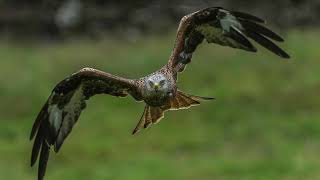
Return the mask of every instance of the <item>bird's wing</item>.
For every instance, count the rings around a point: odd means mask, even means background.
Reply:
[[[135,80],[131,80],[112,75],[101,71],[89,68],[85,68],[73,74],[56,85],[47,101],[36,118],[31,132],[30,141],[35,137],[32,153],[31,162],[31,166],[34,165],[40,153],[39,167],[38,172],[38,179],[42,180],[44,176],[49,155],[50,146],[54,146],[54,151],[58,152],[65,139],[71,131],[74,125],[77,121],[82,111],[86,105],[86,101],[92,96],[98,94],[109,94],[113,96],[118,96],[123,97],[131,94],[135,99],[139,100],[139,86]]]
[[[177,32],[177,36],[174,48],[168,63],[169,67],[176,69],[180,72],[183,70],[185,65],[191,61],[192,55],[198,45],[202,43],[204,39],[209,43],[215,43],[224,46],[228,46],[233,48],[242,49],[247,51],[256,52],[257,50],[248,39],[250,38],[277,55],[283,58],[289,58],[288,54],[270,40],[281,42],[285,41],[280,36],[268,29],[262,25],[265,21],[255,16],[241,12],[231,11],[218,7],[210,7],[185,16],[181,20]]]

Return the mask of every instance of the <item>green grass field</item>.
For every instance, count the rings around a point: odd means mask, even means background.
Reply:
[[[294,57],[288,61],[279,58],[261,48],[258,54],[254,54],[219,46],[203,44],[194,55],[193,61],[179,79],[179,88],[191,94],[216,97],[216,101],[206,102],[199,106],[186,110],[168,112],[160,123],[134,136],[130,135],[142,113],[144,104],[135,102],[131,97],[122,99],[102,95],[93,97],[70,136],[66,140],[59,154],[51,154],[46,176],[47,180],[59,179],[98,180],[141,180],[145,179],[160,180],[166,179],[183,180],[199,179],[204,180],[218,179],[264,180],[277,179],[281,180],[320,179],[320,65],[319,32],[309,31],[292,31],[286,37],[287,41],[282,46]],[[32,145],[28,138],[35,117],[57,82],[83,67],[88,66],[126,77],[137,78],[158,69],[167,61],[173,45],[174,33],[158,37],[151,37],[133,42],[129,42],[117,39],[96,41],[81,40],[50,44],[41,43],[21,44],[4,42],[0,43],[0,93],[1,97],[0,112],[0,179],[17,180],[36,180],[37,168],[30,168],[30,156]]]

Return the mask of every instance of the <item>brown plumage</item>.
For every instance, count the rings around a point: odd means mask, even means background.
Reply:
[[[183,17],[180,22],[177,33],[177,36],[172,54],[169,60],[169,66],[180,72],[184,70],[186,64],[187,64],[191,61],[192,55],[200,43],[201,44],[205,39],[209,43],[215,43],[223,46],[227,46],[252,52],[256,52],[257,50],[248,39],[249,37],[270,51],[283,58],[291,58],[285,51],[280,48],[269,39],[270,38],[276,41],[283,42],[284,40],[278,35],[260,24],[265,22],[265,21],[255,16],[245,13],[234,11],[229,11],[220,7],[211,7],[190,14]]]
[[[248,38],[250,38],[274,53],[283,58],[289,58],[288,54],[270,40],[282,42],[283,40],[280,36],[263,26],[264,20],[255,16],[245,13],[234,11],[229,11],[222,8],[213,7],[204,9],[190,14],[182,18],[177,31],[177,36],[172,53],[167,64],[157,71],[139,79],[128,79],[113,75],[105,72],[90,68],[84,68],[58,83],[39,113],[35,121],[31,132],[30,139],[35,138],[31,158],[31,166],[33,166],[40,155],[38,174],[38,179],[42,180],[45,175],[50,149],[53,145],[55,153],[59,151],[64,141],[79,118],[82,111],[86,106],[86,102],[91,97],[97,94],[107,94],[118,97],[124,97],[130,94],[136,101],[144,101],[146,105],[140,120],[133,131],[133,135],[141,129],[157,123],[163,118],[165,111],[172,110],[186,109],[192,106],[199,105],[201,101],[214,99],[203,97],[190,95],[179,90],[176,84],[178,72],[182,72],[187,64],[191,62],[192,56],[198,45],[205,40],[209,43],[215,43],[223,46],[227,46],[253,52],[258,51],[251,43]]]
[[[145,109],[142,115],[140,120],[133,131],[132,135],[133,134],[137,133],[141,128],[148,128],[151,124],[155,124],[159,122],[164,116],[164,112],[170,110],[188,109],[189,107],[199,105],[201,101],[210,100],[214,99],[209,97],[204,97],[189,95],[178,90],[176,96],[172,98],[168,99],[168,101],[163,105],[159,107],[154,107],[147,105],[146,104]]]

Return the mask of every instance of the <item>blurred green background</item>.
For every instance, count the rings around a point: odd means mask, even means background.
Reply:
[[[132,137],[131,133],[143,112],[144,104],[135,102],[131,97],[121,99],[104,95],[95,96],[90,100],[73,131],[65,142],[59,154],[51,153],[46,179],[113,180],[175,179],[180,180],[200,179],[205,180],[219,179],[224,180],[262,180],[277,179],[281,180],[320,179],[320,119],[320,53],[319,44],[320,30],[314,27],[296,30],[296,28],[280,29],[286,40],[281,46],[293,57],[289,60],[283,60],[259,47],[259,52],[256,54],[210,44],[203,43],[194,54],[192,62],[179,77],[179,86],[181,90],[196,95],[216,97],[216,100],[203,103],[199,106],[186,110],[166,112],[164,120]],[[28,138],[35,117],[46,100],[55,84],[67,76],[83,67],[92,67],[129,78],[138,78],[156,70],[166,63],[172,49],[177,21],[173,27],[161,33],[151,33],[129,40],[121,36],[100,35],[98,40],[82,36],[65,40],[24,40],[0,36],[0,97],[0,179],[17,180],[36,180],[37,167],[29,168],[32,143]],[[21,36],[28,37],[28,33]]]

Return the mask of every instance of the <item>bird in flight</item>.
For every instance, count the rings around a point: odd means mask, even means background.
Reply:
[[[187,15],[182,18],[179,25],[173,50],[168,62],[160,69],[150,74],[139,79],[129,79],[117,76],[98,70],[90,68],[84,68],[68,77],[57,84],[35,120],[31,133],[30,140],[35,137],[31,159],[31,166],[33,166],[39,156],[38,179],[41,180],[44,178],[50,151],[50,147],[53,147],[55,152],[59,152],[61,146],[77,121],[82,111],[86,106],[86,102],[91,97],[98,94],[107,94],[119,97],[124,97],[130,94],[136,101],[145,101],[145,107],[141,119],[133,130],[133,134],[137,133],[140,129],[149,127],[152,124],[158,123],[163,116],[165,111],[172,110],[186,109],[192,106],[199,105],[201,101],[212,100],[213,98],[191,95],[181,91],[176,85],[178,73],[183,71],[187,64],[191,62],[192,56],[198,45],[205,41],[221,45],[253,52],[257,51],[256,47],[248,40],[251,39],[275,54],[283,58],[290,58],[288,54],[274,43],[270,40],[281,42],[285,41],[280,36],[263,26],[265,21],[255,16],[243,12],[231,11],[218,7],[210,7]]]

